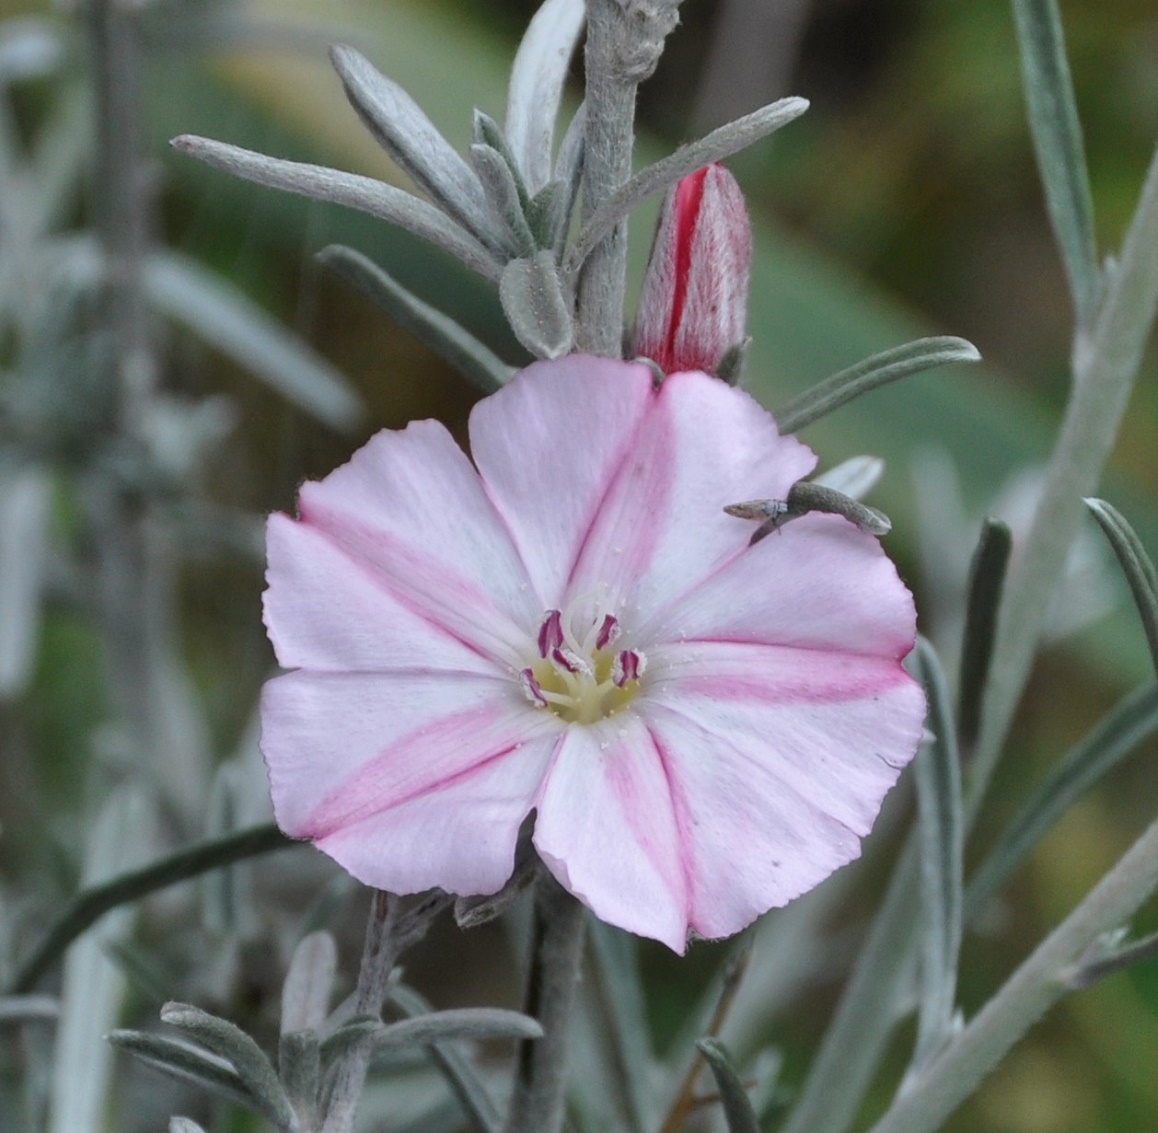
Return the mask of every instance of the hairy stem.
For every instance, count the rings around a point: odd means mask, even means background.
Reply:
[[[571,1020],[582,961],[585,920],[584,907],[544,871],[536,883],[536,902],[532,945],[524,1011],[542,1024],[544,1037],[520,1045],[518,1075],[507,1125],[507,1133],[557,1133],[563,1124]]]

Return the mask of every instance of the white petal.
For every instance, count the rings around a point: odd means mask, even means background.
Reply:
[[[663,759],[641,722],[628,711],[593,726],[570,727],[558,750],[539,802],[533,842],[550,870],[567,889],[589,906],[601,920],[633,932],[660,940],[682,954],[687,938],[687,883],[675,815]]]
[[[505,525],[489,501],[472,466],[444,427],[435,421],[419,421],[402,431],[380,431],[346,464],[318,483],[305,483],[299,496],[300,521],[319,530],[420,616],[479,651],[516,670],[525,663],[524,653],[543,614]]]

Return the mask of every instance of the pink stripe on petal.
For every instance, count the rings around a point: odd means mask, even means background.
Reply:
[[[595,725],[569,727],[539,797],[534,842],[545,863],[558,880],[606,922],[660,940],[680,953],[685,949],[687,925],[687,894],[677,826],[663,761],[642,724],[628,712]]]
[[[632,459],[620,469],[590,533],[569,588],[576,595],[605,586],[623,602],[616,610],[627,633],[646,648],[657,637],[647,626],[661,614],[677,633],[682,598],[746,550],[752,526],[723,512],[725,506],[747,498],[783,498],[792,484],[813,469],[816,457],[795,439],[779,437],[773,418],[748,395],[702,373],[676,373],[666,378],[640,429]]]
[[[304,523],[321,528],[349,553],[360,555],[391,583],[392,590],[459,635],[493,654],[499,642],[513,643],[536,625],[543,610],[530,591],[528,577],[504,522],[491,503],[473,466],[442,424],[421,420],[400,431],[382,430],[344,465],[319,482],[304,484],[299,495],[299,512]]]
[[[424,668],[494,674],[496,668],[472,646],[416,610],[396,594],[379,571],[340,548],[324,532],[276,513],[270,517],[267,528],[268,586],[263,598],[265,621],[280,664],[287,668],[337,671]]]
[[[313,673],[301,670],[273,679],[263,688],[261,750],[267,762],[276,817],[281,828],[292,837],[313,837],[365,807],[374,810],[414,796],[505,749],[562,730],[561,720],[527,702],[516,676],[489,679],[470,674],[422,673]],[[369,794],[353,795],[351,783]]]
[[[821,811],[760,765],[732,748],[727,738],[703,729],[695,720],[655,708],[649,714],[650,728],[665,751],[689,861],[690,926],[702,937],[716,938],[736,933],[770,908],[781,906],[820,882],[835,870],[860,854],[860,839],[840,821]]]
[[[365,884],[397,893],[411,893],[437,887],[462,895],[495,893],[511,876],[519,827],[529,812],[557,737],[528,742],[513,759],[497,759],[474,767],[442,785],[438,791],[421,794],[353,824],[346,825],[317,841],[318,847]]]
[[[650,723],[665,712],[684,719],[706,734],[717,737],[721,748],[740,753],[751,766],[759,767],[817,808],[861,835],[868,832],[883,797],[917,749],[924,715],[924,695],[920,685],[891,662],[854,657],[838,683],[830,679],[825,699],[811,694],[789,672],[785,659],[792,651],[762,651],[749,647],[741,651],[754,674],[764,673],[768,691],[761,695],[721,697],[716,689],[703,689],[690,668],[680,679],[654,680],[637,702],[637,711]],[[852,695],[861,681],[855,666],[863,667],[865,682],[862,696]],[[804,665],[817,668],[819,656],[802,655]]]
[[[355,824],[422,796],[435,797],[493,763],[509,758],[521,749],[530,737],[543,734],[536,724],[544,714],[531,711],[512,728],[510,719],[490,705],[450,716],[401,738],[364,764],[318,804],[309,817],[303,831],[309,838],[322,839],[348,825]]]
[[[728,561],[637,630],[649,641],[671,642],[728,640],[776,644],[824,651],[883,655],[899,661],[914,647],[916,629],[914,601],[876,539],[839,517],[812,515],[798,519]]]
[[[495,508],[504,520],[528,570],[541,609],[562,608],[566,581],[614,476],[636,449],[636,433],[656,398],[651,373],[645,366],[574,354],[554,361],[532,364],[498,392],[478,403],[470,414],[471,452]]]

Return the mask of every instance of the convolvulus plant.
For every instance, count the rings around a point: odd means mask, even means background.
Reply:
[[[364,1128],[554,1133],[565,1128],[665,1133],[703,1127],[814,1133],[938,1130],[1053,1003],[1158,953],[1155,938],[1130,928],[1158,885],[1158,823],[1153,823],[982,1005],[962,1003],[962,945],[1026,855],[1087,790],[1158,728],[1158,689],[1150,677],[1058,762],[976,866],[969,839],[1008,741],[1083,512],[1092,511],[1122,569],[1158,674],[1158,582],[1145,542],[1098,490],[1158,310],[1158,157],[1117,256],[1100,264],[1082,142],[1058,12],[1052,0],[1013,0],[1031,133],[1073,307],[1072,383],[1064,419],[1023,541],[997,520],[983,524],[962,595],[960,655],[946,658],[918,632],[918,605],[882,546],[892,522],[867,502],[883,466],[870,456],[827,467],[795,434],[865,394],[938,365],[979,360],[969,341],[940,335],[893,346],[768,409],[742,387],[754,240],[740,185],[722,163],[800,117],[808,103],[783,98],[634,171],[636,100],[681,16],[681,0],[544,0],[513,59],[503,122],[476,109],[466,150],[455,149],[413,98],[354,46],[333,46],[330,58],[354,112],[413,187],[193,135],[175,138],[176,150],[261,186],[360,211],[449,253],[490,287],[524,362],[485,342],[357,248],[332,244],[319,257],[477,387],[464,445],[437,420],[382,430],[265,524],[264,622],[278,664],[256,708],[274,822],[241,827],[243,759],[212,773],[181,683],[176,533],[191,508],[211,505],[202,481],[216,417],[210,403],[179,406],[197,441],[175,428],[158,310],[186,321],[331,426],[351,423],[357,407],[342,380],[208,275],[154,243],[154,194],[141,144],[144,13],[95,0],[85,12],[96,122],[91,233],[51,231],[49,211],[3,214],[5,247],[61,265],[61,304],[8,287],[12,396],[8,508],[30,545],[6,567],[0,596],[21,612],[0,653],[12,689],[26,681],[39,604],[54,482],[65,482],[76,543],[56,552],[103,649],[114,731],[85,792],[86,866],[79,894],[39,931],[14,934],[0,1024],[18,1037],[4,1101],[17,1128],[103,1128],[113,1088],[109,1046],[193,1089],[164,1095],[171,1131],[233,1128],[241,1110],[283,1133],[347,1133]],[[469,955],[482,925],[502,918],[515,935],[523,1008],[432,1009],[401,964],[443,919]],[[129,983],[167,1001],[166,978],[226,1006],[263,934],[244,919],[287,917],[295,925],[269,937],[293,948],[258,967],[281,987],[279,1020],[252,1019],[253,1034],[203,1005],[164,1001],[160,1029],[113,1029]],[[899,840],[885,893],[855,949],[824,927],[851,895],[847,872],[898,779],[912,780],[916,811]],[[683,956],[706,940],[737,939],[720,979],[667,1035],[649,1022],[637,937]],[[185,951],[183,976],[152,961],[130,921],[140,899],[198,876],[206,909],[187,932],[225,954],[216,984]],[[780,1052],[759,1043],[759,1020],[812,979],[845,973],[841,994],[797,1091],[780,1090]],[[633,320],[629,318],[628,219],[653,197],[661,211]],[[360,961],[349,981],[339,952],[348,875],[371,891]],[[295,845],[280,903],[245,888],[239,862]],[[19,186],[40,174],[11,131],[0,133],[5,176]],[[565,87],[582,44],[585,99],[573,107]],[[43,406],[70,379],[95,400]],[[164,854],[161,816],[193,843]],[[202,32],[232,25],[209,4],[196,11]],[[906,1046],[900,1070],[880,1073],[889,1047]],[[144,1127],[125,1103],[117,1119]]]

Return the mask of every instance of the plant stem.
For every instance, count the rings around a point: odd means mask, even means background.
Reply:
[[[1108,272],[1106,294],[1090,334],[1076,333],[1073,362],[1073,385],[1065,419],[1048,468],[1046,484],[1020,561],[1010,572],[999,619],[990,686],[967,798],[967,812],[974,815],[1003,747],[1044,629],[1050,603],[1084,511],[1083,497],[1094,495],[1102,470],[1116,439],[1158,306],[1158,154],[1156,150],[1118,264]]]
[[[1059,999],[1071,989],[1070,976],[1074,967],[1101,936],[1125,923],[1158,887],[1158,822],[1154,823],[1059,927],[1032,954],[962,1032],[893,1105],[870,1133],[932,1133],[966,1099],[1020,1037]]]
[[[631,176],[636,95],[638,85],[653,72],[666,38],[678,20],[678,0],[587,0],[585,155],[583,177],[583,218],[586,222]],[[622,222],[598,244],[585,263],[580,277],[578,296],[578,349],[611,358],[621,356],[627,259],[627,222]]]
[[[537,880],[533,935],[524,1011],[542,1024],[544,1037],[520,1044],[518,1074],[507,1124],[507,1133],[558,1133],[563,1124],[570,1028],[581,965],[586,912],[582,905],[544,871]]]
[[[18,969],[4,995],[29,993],[71,943],[108,911],[141,898],[160,889],[251,857],[296,845],[271,823],[246,829],[226,837],[188,847],[139,870],[123,874],[78,893],[60,913],[39,945]]]
[[[355,1014],[379,1019],[387,996],[389,976],[401,952],[394,928],[398,919],[398,900],[385,892],[375,891],[372,899],[355,997]],[[359,1041],[347,1048],[336,1070],[334,1083],[321,1133],[351,1133],[372,1053],[372,1043]]]

